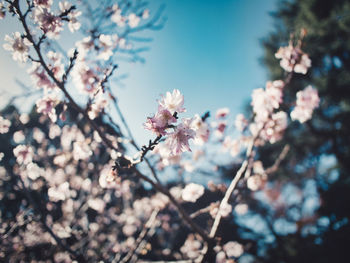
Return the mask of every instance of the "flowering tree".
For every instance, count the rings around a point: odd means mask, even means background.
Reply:
[[[259,148],[267,144],[274,144],[282,139],[289,123],[296,121],[304,123],[311,119],[314,110],[320,103],[317,90],[310,85],[297,92],[295,101],[292,105],[285,103],[283,95],[295,75],[306,75],[311,65],[311,60],[303,50],[304,29],[296,37],[292,37],[288,45],[280,48],[275,55],[285,73],[285,79],[268,81],[265,87],[252,91],[252,116],[238,114],[232,128],[229,122],[229,110],[225,108],[218,109],[212,122],[209,113],[186,116],[185,96],[178,90],[169,91],[157,101],[156,112],[145,120],[144,127],[153,137],[143,146],[137,145],[118,105],[118,101],[109,82],[117,67],[117,56],[126,54],[128,59],[140,60],[139,51],[134,45],[134,34],[145,29],[161,28],[160,11],[151,16],[152,12],[143,1],[121,1],[116,4],[109,0],[97,5],[87,1],[68,2],[7,0],[1,4],[1,17],[13,15],[23,30],[6,36],[4,47],[16,62],[30,64],[28,71],[33,80],[33,86],[43,92],[34,109],[30,115],[20,114],[12,106],[5,109],[0,117],[1,149],[1,167],[3,204],[17,204],[4,209],[2,231],[2,259],[15,261],[48,260],[60,262],[78,261],[135,262],[150,260],[181,260],[185,262],[233,262],[251,248],[234,235],[223,234],[223,228],[233,232],[232,222],[235,215],[247,213],[248,207],[244,199],[244,191],[254,191],[264,188],[271,174],[278,170],[288,151],[288,145],[285,146],[271,167],[265,169],[257,153]],[[218,165],[209,161],[211,154],[222,147],[238,164],[228,185],[211,182],[206,187],[196,183],[183,184],[182,179],[164,183],[161,176],[172,168],[180,174],[196,172],[213,174]],[[65,26],[78,38],[66,51],[59,41]],[[121,120],[120,124],[115,122],[109,105],[115,108]],[[85,100],[74,95],[73,89],[82,94]],[[131,148],[138,152],[130,157]]]

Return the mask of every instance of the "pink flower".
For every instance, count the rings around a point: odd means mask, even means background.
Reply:
[[[216,119],[219,119],[224,118],[228,115],[230,111],[229,108],[221,108],[216,111],[216,116],[215,114]]]
[[[4,49],[12,52],[12,56],[15,61],[24,62],[26,62],[28,58],[29,47],[32,45],[30,41],[26,38],[21,36],[22,35],[18,32],[14,32],[16,33],[12,33],[12,38],[8,35],[5,36],[5,41],[9,42],[3,45]]]
[[[42,113],[50,118],[52,122],[56,122],[57,118],[56,112],[55,108],[59,101],[56,94],[54,93],[49,93],[44,96],[44,97],[40,99],[36,102],[37,110],[38,113]]]
[[[39,6],[44,8],[48,8],[48,10],[51,6],[53,2],[52,0],[34,0],[34,4],[35,6]]]
[[[238,114],[236,117],[235,122],[235,126],[237,130],[241,132],[245,129],[248,124],[248,121],[246,120],[244,115],[242,114]]]
[[[58,53],[51,51],[49,51],[47,55],[48,59],[49,57],[50,62],[48,66],[53,73],[56,78],[59,79],[61,78],[64,72],[64,67],[62,63],[61,64],[62,55]]]
[[[168,92],[166,93],[165,97],[161,97],[163,98],[159,101],[159,105],[168,110],[173,114],[176,112],[178,113],[185,112],[185,108],[183,108],[184,102],[184,97],[180,92],[179,90],[175,89],[174,89],[172,93]]]
[[[45,69],[43,69],[39,63],[34,62],[32,66],[28,71],[33,81],[36,88],[51,89],[53,89],[55,86],[51,81],[46,72]]]
[[[235,212],[239,215],[243,215],[247,213],[248,211],[248,205],[246,204],[237,204],[234,209]]]
[[[183,152],[187,151],[191,151],[190,147],[189,146],[189,140],[194,138],[196,134],[195,130],[192,129],[191,126],[192,119],[182,119],[182,124],[181,122],[178,126],[174,128],[174,132],[170,133],[167,138],[165,142],[166,144],[172,152],[172,154],[177,155]]]
[[[78,61],[72,71],[72,75],[73,81],[77,89],[92,96],[96,93],[100,86],[100,80],[97,74],[83,61]]]
[[[254,90],[252,94],[252,100],[251,105],[253,106],[253,110],[255,114],[255,121],[260,122],[264,122],[268,119],[270,114],[272,113],[274,109],[278,109],[280,104],[282,101],[283,92],[282,91],[284,84],[281,80],[271,82],[267,82],[265,90],[261,88]]]
[[[172,150],[165,144],[162,143],[158,144],[152,152],[152,153],[157,154],[158,154],[160,158],[160,160],[157,167],[160,170],[164,169],[164,167],[171,165],[178,164],[180,163],[181,157],[180,155],[176,155],[172,154]]]
[[[319,106],[320,99],[319,98],[317,90],[311,87],[312,86],[307,86],[304,90],[297,92],[296,96],[297,96],[296,106],[291,113],[291,116],[292,120],[297,120],[302,123],[306,122],[307,120],[311,119],[312,115],[314,109]]]
[[[137,27],[141,19],[136,14],[132,13],[130,15],[129,13],[128,19],[128,23],[131,28],[133,28]]]
[[[149,17],[149,13],[150,13],[149,9],[145,9],[142,14],[142,19],[148,19]]]
[[[280,80],[277,80],[272,82],[271,81],[267,81],[265,91],[266,89],[266,95],[267,95],[269,99],[269,103],[271,104],[274,109],[278,109],[281,102],[282,102],[283,92],[284,82]]]
[[[122,9],[117,5],[119,4],[116,4],[112,6],[113,14],[111,17],[111,20],[116,23],[119,27],[124,27],[127,19],[122,14]]]
[[[95,199],[89,199],[88,202],[89,207],[97,211],[97,212],[102,213],[104,210],[106,204],[104,200],[97,198],[93,198]]]
[[[161,135],[163,136],[167,134],[166,129],[170,128],[169,127],[172,123],[176,123],[177,120],[169,110],[160,106],[159,105],[157,113],[151,118],[147,118],[147,120],[145,124],[144,125],[145,129],[151,130],[153,132],[157,134],[157,136]]]
[[[193,119],[191,125],[192,129],[195,130],[196,134],[195,138],[194,139],[194,143],[198,145],[202,145],[209,140],[210,131],[209,129],[209,125],[204,121],[202,119],[198,114],[196,114]]]
[[[49,9],[45,8],[40,7],[40,6],[35,8],[34,13],[34,20],[39,26],[42,31],[46,34],[48,38],[56,38],[56,40],[59,36],[59,32],[63,30],[63,26],[62,19],[58,16],[54,15]]]
[[[281,139],[284,131],[287,127],[288,122],[287,121],[287,115],[284,111],[279,111],[279,112],[272,114],[270,119],[265,123],[264,128],[261,132],[260,134],[261,138],[265,140],[270,142],[272,144]]]
[[[227,122],[225,121],[221,121],[215,125],[217,125],[215,132],[215,135],[220,138],[221,137],[223,136],[227,126]]]
[[[68,25],[69,30],[73,33],[73,32],[78,31],[81,26],[80,22],[78,22],[77,17],[79,17],[80,16],[82,12],[80,11],[71,10],[68,14],[67,16],[69,20]],[[71,4],[69,2],[65,1],[59,3],[59,7],[62,13],[67,11],[71,8]]]
[[[108,60],[113,54],[113,48],[117,45],[118,41],[118,37],[116,35],[110,36],[112,35],[106,35],[102,34],[99,36],[99,40],[102,52],[100,53],[98,57],[104,60]]]
[[[311,65],[311,61],[308,56],[308,55],[304,53],[301,49],[297,47],[293,47],[291,43],[288,46],[284,47],[280,47],[276,54],[275,55],[276,58],[281,59],[280,64],[283,69],[288,72],[289,72],[293,71],[297,73],[306,74],[308,69]]]
[[[227,243],[223,246],[223,248],[226,253],[228,257],[239,257],[243,254],[244,250],[242,245],[237,242],[233,241],[231,241]]]
[[[33,155],[33,151],[32,147],[24,145],[18,145],[13,151],[14,154],[17,159],[17,163],[20,164],[28,164],[31,162],[32,162]]]
[[[182,192],[182,198],[184,201],[191,202],[195,203],[204,193],[205,188],[201,185],[191,183],[187,185],[186,186]]]
[[[99,113],[103,111],[106,106],[108,105],[108,101],[99,93],[96,97],[94,103],[92,103],[88,112],[88,115],[90,119],[94,119],[97,117]]]
[[[247,187],[252,191],[256,191],[263,186],[265,182],[264,181],[262,176],[257,174],[253,174],[255,175],[250,176],[247,181]]]
[[[11,127],[11,123],[10,121],[6,119],[1,116],[0,117],[0,134],[3,134],[8,132],[9,130],[10,125]]]
[[[256,120],[262,121],[262,122],[268,119],[269,115],[273,110],[273,107],[271,103],[270,104],[270,99],[265,90],[261,88],[253,90],[252,96],[252,100],[251,104],[253,107],[253,111],[256,115]]]
[[[69,184],[68,182],[64,182],[58,186],[54,186],[49,188],[48,190],[48,194],[50,201],[55,202],[67,200],[65,199],[70,196]]]
[[[73,145],[73,156],[74,160],[87,160],[92,154],[92,152],[89,145],[86,141],[75,141]]]
[[[240,152],[241,147],[240,146],[240,141],[238,140],[232,140],[232,138],[228,136],[226,136],[223,142],[223,146],[225,151],[229,151],[232,157],[233,157],[237,156]]]

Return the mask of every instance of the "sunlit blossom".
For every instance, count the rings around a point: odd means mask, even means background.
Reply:
[[[172,93],[168,92],[167,92],[165,96],[164,95],[160,101],[159,100],[159,105],[168,110],[173,114],[176,112],[178,113],[185,112],[185,108],[183,107],[184,103],[184,97],[180,92],[179,90],[175,89],[174,89]]]
[[[28,54],[30,46],[32,45],[30,41],[26,38],[21,36],[22,35],[18,32],[14,32],[16,33],[12,33],[12,37],[8,35],[5,35],[5,41],[8,42],[3,45],[4,49],[12,52],[12,56],[15,61],[24,62],[26,62],[28,58]]]
[[[191,202],[195,203],[204,193],[205,188],[201,185],[195,184],[196,183],[191,183],[187,185],[186,186],[182,192],[182,198],[184,201]]]

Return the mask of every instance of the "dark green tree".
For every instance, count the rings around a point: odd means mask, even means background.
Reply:
[[[275,20],[275,30],[266,37],[262,42],[265,51],[265,55],[262,61],[267,68],[270,79],[283,79],[285,74],[274,55],[280,46],[286,46],[292,34],[296,40],[302,29],[306,29],[307,34],[303,41],[302,49],[308,54],[312,61],[312,66],[306,76],[294,74],[291,82],[284,92],[284,100],[288,103],[293,103],[295,99],[295,92],[304,88],[310,84],[318,90],[321,101],[320,106],[314,113],[313,118],[304,125],[292,122],[285,134],[284,139],[278,143],[260,148],[259,156],[266,167],[272,164],[284,145],[288,144],[290,148],[288,155],[276,173],[269,178],[269,182],[275,186],[283,182],[291,182],[305,192],[309,189],[307,184],[311,178],[317,187],[317,195],[319,199],[319,208],[308,218],[295,216],[297,230],[291,234],[283,234],[273,228],[273,221],[270,225],[275,239],[266,246],[264,256],[259,259],[263,262],[348,262],[348,251],[350,244],[350,109],[350,0],[301,0],[289,1],[280,1],[277,10],[273,15]],[[262,204],[257,204],[254,211],[266,217]],[[285,211],[286,214],[293,212],[293,207]],[[298,210],[305,209],[301,203]]]

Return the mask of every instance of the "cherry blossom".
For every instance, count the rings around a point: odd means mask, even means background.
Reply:
[[[73,81],[77,89],[83,93],[90,94],[88,95],[92,96],[97,92],[100,87],[100,79],[93,69],[88,66],[86,62],[82,61],[77,61],[77,62],[71,73],[72,75]]]
[[[98,115],[99,113],[103,111],[106,106],[108,105],[108,100],[103,97],[102,93],[99,93],[95,98],[95,100],[90,106],[88,113],[89,118],[91,119],[95,119]]]
[[[161,97],[163,98],[159,101],[159,105],[168,110],[173,114],[176,112],[179,113],[184,112],[186,111],[184,107],[183,108],[184,102],[184,97],[180,92],[179,90],[175,89],[174,89],[172,93],[168,92],[166,93],[165,97]]]
[[[128,15],[128,25],[132,28],[133,28],[137,27],[141,19],[136,14],[132,13]]]
[[[149,17],[150,12],[149,9],[145,9],[142,14],[142,19],[148,19]]]
[[[230,111],[229,108],[221,108],[217,110],[215,116],[216,119],[224,118],[228,115]]]
[[[224,203],[220,208],[220,212],[221,216],[225,218],[226,217],[227,217],[231,214],[232,210],[232,206],[230,204],[226,203]],[[210,215],[214,218],[216,217],[219,210],[219,207],[215,206],[217,207],[213,207],[210,211]]]
[[[202,120],[202,118],[197,114],[196,114],[193,119],[191,123],[191,126],[192,128],[196,133],[194,140],[194,143],[198,145],[202,145],[207,142],[208,142],[210,133],[209,124]]]
[[[31,146],[21,145],[17,145],[13,150],[13,152],[16,158],[18,164],[29,164],[31,161],[32,163],[33,154],[33,150]]]
[[[251,176],[250,176],[247,181],[247,187],[252,191],[256,191],[260,189],[263,186],[265,182],[265,177],[264,179],[261,175],[255,174]]]
[[[198,239],[197,240],[193,234],[190,234],[187,238],[184,244],[180,249],[181,253],[185,254],[188,258],[193,259],[197,258],[199,257],[201,253],[201,249],[202,245],[200,241]]]
[[[116,4],[112,6],[113,13],[111,17],[111,20],[116,23],[119,27],[124,27],[126,23],[126,17],[122,16],[122,12],[121,8],[119,8],[118,4]]]
[[[69,21],[68,23],[68,27],[69,29],[72,33],[80,29],[81,25],[77,18],[78,17],[83,13],[81,11],[71,10],[70,11],[67,16]],[[66,12],[70,9],[72,5],[69,2],[65,1],[59,3],[59,7],[62,13],[65,12]]]
[[[184,201],[191,202],[195,203],[204,193],[205,188],[201,185],[195,184],[196,183],[191,183],[187,185],[186,186],[182,192],[182,198]]]
[[[33,3],[34,1],[34,5],[39,7],[40,5],[40,7],[49,9],[51,6],[53,2],[53,0],[34,0]],[[61,4],[60,2],[59,4]]]
[[[244,250],[242,245],[237,242],[233,241],[231,241],[227,243],[223,246],[223,248],[226,253],[228,257],[239,257],[243,254]]]
[[[32,67],[28,69],[28,72],[30,75],[35,87],[39,89],[42,88],[46,90],[53,89],[55,86],[50,79],[45,70],[40,64],[41,63],[33,62],[32,65]]]
[[[52,13],[49,9],[45,8],[39,6],[34,9],[34,20],[38,25],[41,30],[46,34],[48,38],[56,39],[59,38],[59,33],[63,30],[63,26],[62,19],[58,16]]]
[[[177,155],[183,152],[190,151],[191,151],[189,144],[189,139],[194,139],[196,134],[195,130],[192,129],[191,126],[192,119],[186,118],[187,119],[182,119],[182,123],[175,127],[173,132],[168,134],[168,137],[167,137],[165,142],[169,148],[170,149],[172,150],[172,154]]]
[[[18,32],[14,32],[13,34],[12,32],[12,37],[8,35],[5,35],[5,41],[9,42],[3,45],[4,49],[12,52],[12,56],[15,61],[24,62],[26,62],[28,58],[28,54],[30,46],[32,45],[30,41],[26,38],[21,36],[22,35]]]
[[[11,127],[11,121],[8,121],[10,120],[3,118],[1,115],[0,117],[0,134],[3,134],[8,132],[9,130],[10,125]]]
[[[117,35],[112,35],[114,36],[102,34],[99,36],[99,40],[101,47],[102,51],[99,55],[98,58],[100,58],[104,60],[108,60],[113,54],[113,49],[117,44],[118,39]]]
[[[25,140],[25,136],[23,132],[24,131],[16,131],[13,135],[13,139],[15,143],[18,143],[16,144],[23,142]]]
[[[161,135],[163,136],[167,134],[166,130],[167,130],[172,123],[176,123],[177,121],[175,117],[173,115],[168,109],[164,108],[160,106],[159,105],[157,113],[151,118],[147,118],[147,120],[145,124],[144,125],[145,129],[151,130],[153,132],[157,134],[157,136]]]
[[[40,99],[36,102],[37,110],[38,113],[42,113],[50,118],[52,122],[56,122],[57,118],[55,107],[59,102],[58,97],[56,93],[47,93],[44,97]]]
[[[51,51],[50,50],[47,54],[47,56],[50,61],[48,66],[53,73],[56,79],[61,79],[62,76],[64,72],[64,67],[62,63],[61,64],[62,56],[62,55],[58,53]]]
[[[68,182],[64,182],[58,186],[53,186],[48,189],[48,195],[50,200],[54,202],[62,201],[69,197],[70,195],[69,187],[69,183]]]
[[[237,156],[240,152],[241,148],[241,144],[239,140],[235,139],[233,140],[230,136],[226,136],[223,141],[223,144],[222,144],[225,151],[229,151],[230,155],[233,157]]]
[[[241,132],[247,127],[248,123],[248,122],[243,114],[238,114],[236,117],[235,122],[235,126],[237,130]]]
[[[308,69],[311,65],[311,61],[308,56],[308,55],[302,52],[302,50],[298,47],[294,47],[290,42],[289,45],[285,47],[280,47],[276,54],[275,55],[276,58],[281,59],[280,64],[283,69],[288,72],[289,72],[293,71],[297,73],[306,74]]]
[[[270,119],[266,122],[263,129],[262,129],[260,134],[261,138],[273,144],[282,138],[284,130],[287,128],[288,122],[287,114],[283,111],[279,111],[279,112],[272,114]]]
[[[172,154],[172,150],[168,148],[169,147],[165,144],[162,143],[157,145],[156,146],[152,152],[153,153],[159,155],[160,159],[159,163],[158,164],[158,169],[161,170],[165,168],[167,166],[172,165],[179,164],[181,160],[181,156]]]
[[[274,109],[278,109],[280,104],[282,101],[282,89],[285,84],[281,81],[276,81],[272,82],[267,82],[265,90],[261,88],[253,90],[252,96],[252,100],[251,105],[253,106],[253,110],[255,114],[255,120],[259,122],[265,122],[273,111]]]
[[[290,115],[291,115],[292,120],[297,120],[302,123],[303,123],[309,120],[312,116],[313,110],[319,106],[320,99],[319,98],[317,90],[311,87],[312,86],[307,86],[304,90],[297,92],[296,96],[297,96],[296,106],[293,110]]]
[[[238,204],[234,207],[234,211],[239,215],[243,215],[247,213],[248,211],[248,205],[246,204]]]

